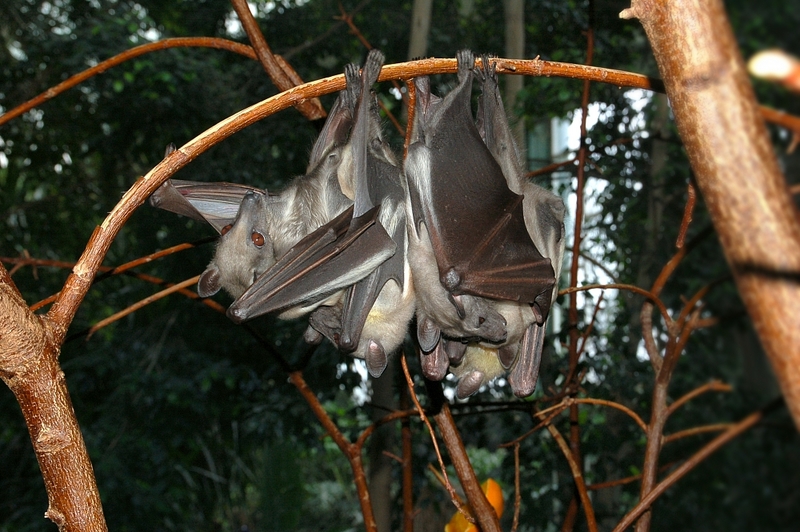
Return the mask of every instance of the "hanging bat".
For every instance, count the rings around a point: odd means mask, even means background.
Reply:
[[[396,253],[368,276],[347,290],[342,305],[342,324],[337,343],[340,349],[364,360],[372,377],[379,377],[386,368],[388,357],[402,343],[415,309],[415,300],[411,273],[407,258],[407,228],[405,204],[408,195],[404,176],[391,150],[382,137],[377,101],[369,89],[377,80],[384,61],[383,53],[371,50],[362,71],[360,92],[350,144],[349,160],[345,160],[340,169],[340,182],[345,193],[352,191],[354,195],[354,217],[375,205],[380,205],[379,222],[391,237],[396,247]],[[345,172],[350,166],[352,162],[352,172]]]
[[[470,104],[474,59],[473,53],[465,50],[457,54],[459,84],[443,100],[432,95],[427,78],[415,78],[417,95],[413,142],[409,148],[406,165],[412,226],[409,230],[409,257],[418,297],[418,336],[423,352],[432,347],[429,355],[423,355],[423,369],[430,378],[443,376],[451,357],[455,360],[467,354],[451,340],[480,341],[497,344],[508,340],[507,321],[497,309],[496,299],[527,304],[543,318],[548,312],[555,279],[550,260],[542,257],[528,234],[523,213],[523,197],[511,191],[499,165],[480,135],[474,123]]]
[[[268,269],[304,236],[342,214],[353,203],[340,190],[336,173],[351,129],[356,95],[346,90],[340,93],[312,150],[307,173],[297,178],[279,194],[271,194],[264,190],[248,186],[229,183],[203,183],[168,179],[150,198],[151,205],[210,223],[222,235],[214,257],[198,283],[198,293],[205,298],[224,288],[234,297],[240,296],[255,279]],[[348,214],[339,223],[349,222]]]
[[[482,94],[479,100],[477,127],[485,143],[501,168],[510,190],[523,196],[523,212],[526,229],[533,243],[543,256],[550,259],[556,281],[560,275],[564,250],[564,205],[559,197],[527,180],[510,130],[500,94],[494,64],[490,65],[489,58],[485,55],[478,76],[482,86]],[[508,381],[514,393],[522,398],[534,392],[538,374],[547,316],[542,310],[525,302],[497,301],[494,308],[507,320],[508,336],[506,341],[495,347],[471,344],[466,348],[461,363],[451,364],[450,369],[459,379],[456,391],[458,397],[463,398],[470,395],[494,378],[509,371]],[[548,295],[551,302],[556,299],[558,286],[556,282]]]
[[[391,239],[389,247],[378,234],[356,236],[352,246],[359,251],[345,261],[338,255],[332,255],[329,260],[321,253],[309,277],[319,284],[321,273],[339,274],[340,281],[353,284],[345,292],[340,305],[320,307],[309,317],[310,325],[330,339],[342,351],[365,360],[370,374],[376,377],[382,374],[388,362],[388,355],[396,349],[402,341],[414,311],[414,296],[406,254],[405,186],[403,177],[394,156],[382,137],[378,110],[370,91],[380,72],[384,58],[380,51],[374,50],[369,54],[357,86],[352,88],[358,96],[352,133],[338,173],[341,190],[354,201],[352,229],[342,237],[345,241],[364,217],[377,213],[377,223]],[[293,292],[298,285],[293,268],[285,268],[286,279],[274,280],[267,275],[257,281],[229,310],[229,314],[238,312],[240,306],[249,304],[249,298],[267,304],[266,312],[280,307],[284,299],[283,294]],[[349,65],[347,71],[348,91],[358,72],[357,65]],[[390,248],[393,255],[375,268],[370,257],[381,258]],[[363,277],[355,283],[354,277]]]

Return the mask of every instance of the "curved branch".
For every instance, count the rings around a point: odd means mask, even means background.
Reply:
[[[247,57],[251,59],[257,59],[255,52],[250,46],[224,39],[204,37],[193,37],[189,38],[172,38],[137,46],[101,62],[95,66],[71,77],[30,100],[14,108],[0,116],[0,126],[51,99],[82,82],[113,67],[136,57],[149,53],[170,48],[183,47],[204,47],[230,51]]]
[[[707,444],[658,484],[618,523],[612,532],[623,532],[646,511],[660,495],[700,463],[721,447],[742,433],[755,425],[768,413],[776,408],[782,403],[784,399],[780,398],[760,410],[751,414],[736,424]]]
[[[656,305],[667,323],[671,321],[668,311],[662,301],[652,292],[633,285],[621,283],[611,283],[607,284],[593,284],[567,288],[559,291],[559,295],[569,294],[575,292],[586,291],[594,289],[612,289],[627,290],[644,296]]]

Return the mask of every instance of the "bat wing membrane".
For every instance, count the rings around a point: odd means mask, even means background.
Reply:
[[[155,207],[209,223],[217,232],[221,233],[223,228],[233,223],[235,219],[242,200],[248,191],[267,192],[251,186],[224,182],[209,183],[169,179],[150,196],[150,204]]]

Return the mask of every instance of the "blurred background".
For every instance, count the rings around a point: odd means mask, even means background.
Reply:
[[[87,337],[87,327],[159,290],[155,285],[124,275],[103,279],[87,294],[60,358],[97,477],[109,528],[116,531],[163,530],[226,531],[346,531],[363,529],[349,465],[266,350],[243,329],[199,303],[177,295],[164,298]],[[75,262],[93,231],[132,183],[159,162],[168,143],[182,144],[228,116],[277,92],[258,62],[225,51],[181,47],[141,56],[96,76],[0,128],[0,256]],[[287,0],[250,3],[268,43],[308,81],[341,73],[348,62],[362,62],[367,50],[341,18],[347,12],[364,37],[393,63],[420,56],[451,57],[464,46],[481,53],[579,63],[586,61],[586,28],[594,26],[594,65],[659,76],[641,25],[617,18],[627,2],[612,0],[582,1],[524,1],[524,21],[505,20],[511,2],[472,0],[433,3],[427,40],[412,40],[412,2]],[[648,288],[673,252],[691,174],[664,96],[595,83],[591,90],[583,253],[579,283],[623,282]],[[4,0],[0,6],[0,113],[7,111],[71,76],[133,46],[173,36],[217,36],[249,43],[226,0]],[[780,394],[733,284],[701,199],[688,235],[702,239],[667,285],[662,299],[673,310],[705,284],[715,283],[705,300],[706,315],[720,317],[718,325],[694,333],[669,389],[674,399],[714,378],[732,384],[733,393],[703,395],[676,413],[666,431],[738,420]],[[652,530],[796,530],[800,517],[800,438],[784,409],[717,452],[657,501]],[[648,419],[653,373],[640,342],[640,297],[625,293],[592,291],[579,298],[581,330],[594,321],[583,358],[583,395],[620,401]],[[290,109],[255,124],[208,151],[175,176],[180,179],[241,182],[275,191],[304,170],[318,127]],[[575,157],[582,81],[505,76],[506,104],[531,172]],[[0,532],[56,530],[43,516],[48,502],[25,425],[12,393],[0,386]],[[387,371],[388,399],[375,400],[363,365],[323,344],[310,360],[303,374],[344,432],[353,437],[396,401],[396,371]],[[501,380],[454,410],[479,478],[494,477],[503,488],[508,508],[513,494],[513,455],[498,446],[532,427],[529,413],[513,407],[482,414],[473,406],[489,402],[505,406],[513,397]],[[523,443],[521,458],[522,512],[519,531],[558,531],[573,490],[569,469],[550,435],[543,431]],[[645,437],[631,421],[615,410],[582,407],[582,451],[589,485],[636,474],[642,462]],[[791,2],[734,0],[725,2],[744,57],[775,47],[800,55],[800,11]],[[142,206],[114,243],[104,265],[118,265],[169,246],[215,236],[210,226]],[[414,421],[415,495],[419,530],[441,530],[454,511],[447,494],[426,468],[436,460],[428,435]],[[566,326],[556,305],[535,400],[563,381],[566,368]],[[171,283],[201,273],[214,251],[212,242],[136,269]],[[59,291],[70,269],[52,264],[17,269],[13,278],[30,304]],[[283,322],[268,316],[253,323],[291,363],[304,359],[303,322]],[[593,492],[600,529],[610,529],[638,499],[637,482]],[[533,180],[561,195],[570,208],[567,233],[574,222],[575,164],[535,173]],[[777,83],[753,81],[760,103],[800,116],[800,97]],[[385,489],[373,495],[394,531],[400,527],[400,467],[390,467]],[[800,161],[786,129],[769,128],[788,182],[800,183]],[[700,435],[665,445],[661,464],[685,459],[713,436]],[[397,427],[389,427],[373,441],[367,464],[374,467],[384,450],[400,455]],[[386,108],[405,123],[400,93],[387,82],[376,87]],[[440,95],[454,85],[455,76],[437,76],[432,82]],[[402,149],[402,136],[387,122],[385,129],[395,149]],[[335,95],[321,98],[328,109]]]

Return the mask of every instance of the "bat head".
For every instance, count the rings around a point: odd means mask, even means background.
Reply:
[[[474,340],[478,341],[482,340],[492,343],[503,343],[507,338],[507,323],[505,318],[495,310],[488,299],[467,295],[455,295],[450,299],[462,321],[461,328],[464,334],[458,338],[463,341]]]
[[[271,239],[268,232],[267,195],[257,191],[248,191],[243,198],[236,217],[233,223],[223,230],[214,257],[199,279],[198,286],[198,294],[202,297],[208,297],[215,294],[222,288],[237,299],[255,280],[259,276],[276,262]]]

